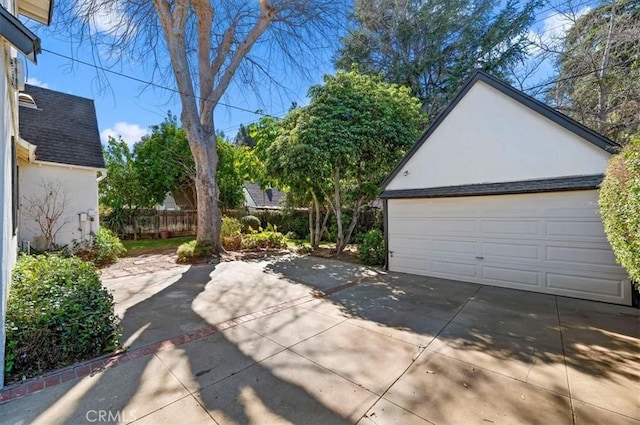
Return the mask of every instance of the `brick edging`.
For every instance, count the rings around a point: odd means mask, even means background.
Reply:
[[[41,376],[29,379],[22,382],[10,385],[0,390],[0,404],[49,388],[74,379],[78,379],[101,372],[138,358],[153,354],[159,351],[174,347],[204,338],[235,326],[273,314],[326,295],[324,292],[316,292],[312,295],[306,295],[251,314],[243,315],[214,325],[210,325],[166,340],[140,347],[130,351],[122,351],[108,354],[83,362],[47,373]]]

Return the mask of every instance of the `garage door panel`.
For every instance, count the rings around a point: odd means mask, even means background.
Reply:
[[[389,250],[392,251],[420,252],[424,251],[427,247],[428,240],[424,239],[419,239],[414,236],[408,237],[397,236],[389,240]]]
[[[430,234],[437,235],[472,235],[477,233],[478,226],[477,219],[469,220],[459,219],[455,220],[441,219],[433,219],[430,224],[429,228],[416,229],[420,232],[428,230]]]
[[[432,271],[441,275],[446,275],[465,279],[474,278],[476,275],[476,266],[461,262],[448,261],[436,260],[432,260],[432,265],[431,269]]]
[[[390,260],[390,270],[401,270],[405,272],[417,274],[421,275],[425,275],[427,271],[427,262],[425,259],[411,258],[398,256],[394,255]]]
[[[623,296],[624,288],[624,282],[620,280],[603,277],[589,276],[581,276],[573,274],[566,274],[549,272],[546,277],[546,284],[547,288],[560,291],[569,296],[589,296],[593,299],[603,299],[603,296],[613,299],[619,299]]]
[[[594,239],[601,240],[606,237],[603,231],[603,226],[600,220],[595,220],[577,220],[569,221],[547,220],[546,223],[546,235],[555,238],[568,238],[574,240]]]
[[[488,235],[493,234],[499,236],[509,235],[512,236],[538,236],[540,233],[540,224],[538,221],[510,220],[487,220],[482,222],[482,231],[484,235]]]
[[[481,255],[485,258],[510,261],[511,260],[540,260],[540,247],[536,245],[509,243],[501,243],[483,242],[481,245]]]
[[[467,255],[475,257],[477,252],[477,243],[473,241],[444,239],[436,239],[431,240],[431,252],[434,254],[438,254],[445,253],[443,254],[463,255],[461,256]]]
[[[594,265],[601,265],[607,267],[612,266],[615,262],[615,256],[611,249],[593,248],[570,247],[552,246],[546,246],[546,257],[547,261],[563,263],[571,266]]]
[[[394,253],[390,261],[390,270],[458,280],[624,304],[629,305],[631,301],[631,289],[626,272],[616,264],[614,255],[606,238],[597,208],[597,191],[589,191],[426,199],[389,199],[388,204],[388,227],[389,249]]]
[[[526,285],[531,290],[538,288],[541,288],[541,272],[537,271],[525,270],[521,268],[516,269],[501,267],[481,266],[481,281],[505,284],[515,284]]]

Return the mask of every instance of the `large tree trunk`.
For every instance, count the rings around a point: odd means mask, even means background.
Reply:
[[[216,180],[216,173],[218,162],[218,155],[215,140],[215,133],[212,125],[206,127],[197,122],[193,122],[189,117],[182,114],[182,123],[188,138],[191,151],[194,157],[196,169],[196,182],[198,222],[196,241],[198,245],[209,245],[214,247],[214,255],[226,252],[221,244],[220,233],[222,214],[218,204],[219,200],[219,190]]]
[[[321,226],[320,228],[321,223],[320,204],[316,194],[312,189],[311,192],[313,199],[313,204],[315,212],[315,228],[312,228],[312,233],[311,244],[313,249],[318,248],[320,242],[321,236]]]

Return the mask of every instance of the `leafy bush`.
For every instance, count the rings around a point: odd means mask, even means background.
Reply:
[[[292,210],[282,210],[278,211],[268,210],[263,211],[257,211],[253,214],[260,219],[262,223],[269,223],[277,227],[279,231],[285,234],[291,231],[295,232],[300,238],[308,238],[309,232],[308,211]]]
[[[605,177],[600,189],[599,203],[605,231],[619,263],[626,269],[637,288],[640,288],[640,136],[638,136],[617,155],[610,160]]]
[[[242,235],[238,234],[239,235],[229,236],[222,236],[221,241],[223,246],[226,250],[233,251],[237,251],[241,249],[242,247]]]
[[[240,234],[242,229],[242,225],[238,219],[231,217],[225,216],[222,218],[221,231],[221,238],[235,236]]]
[[[360,246],[359,247],[359,257],[364,264],[371,265],[383,265],[386,256],[383,233],[377,229],[373,229],[366,233]]]
[[[118,237],[113,232],[106,228],[100,228],[93,241],[93,246],[96,257],[95,259],[95,263],[100,265],[114,262],[119,257],[123,256],[126,252],[126,250]]]
[[[248,215],[241,218],[240,221],[242,225],[244,234],[245,233],[249,233],[251,229],[252,230],[259,230],[261,227],[261,223],[260,219],[252,215]]]
[[[247,250],[264,249],[272,249],[285,248],[287,247],[286,240],[283,234],[275,231],[265,231],[263,232],[244,235],[242,239],[242,248]]]
[[[208,258],[213,254],[214,247],[210,245],[197,245],[197,241],[194,240],[183,244],[178,247],[177,252],[177,262],[184,263],[190,263],[199,260],[203,259]]]
[[[13,273],[13,279],[8,301],[6,320],[6,359],[5,370],[9,381],[38,375],[50,370],[93,358],[116,349],[120,343],[121,331],[118,317],[114,314],[112,294],[101,285],[97,269],[94,265],[75,257],[67,258],[55,255],[25,256],[20,257]]]
[[[99,266],[110,264],[116,261],[118,257],[124,256],[126,250],[118,237],[113,232],[106,228],[101,227],[92,242],[86,241],[79,243],[74,242],[71,253],[86,261],[89,261]]]

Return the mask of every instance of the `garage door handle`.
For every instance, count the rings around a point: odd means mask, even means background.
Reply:
[[[476,256],[476,259],[478,260],[482,260],[485,258],[481,256]]]

